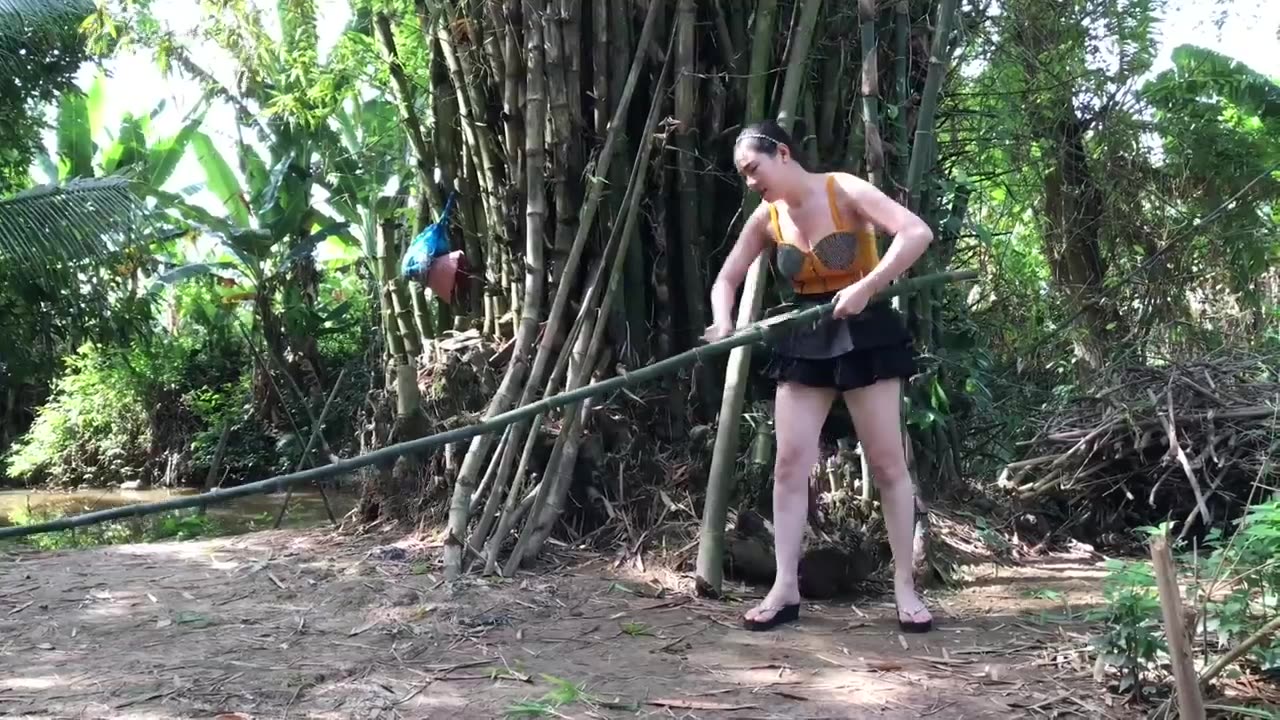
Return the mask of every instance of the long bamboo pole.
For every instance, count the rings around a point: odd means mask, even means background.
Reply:
[[[67,530],[113,520],[225,502],[241,497],[278,491],[296,485],[346,474],[363,467],[392,462],[404,454],[426,451],[504,429],[509,425],[585,399],[627,388],[667,375],[681,368],[725,354],[738,347],[775,341],[792,325],[817,321],[829,315],[834,307],[834,301],[767,319],[739,330],[727,338],[689,350],[639,369],[569,391],[499,414],[479,423],[392,445],[352,458],[243,485],[196,495],[97,511],[37,524],[0,528],[0,539]],[[919,291],[936,284],[971,280],[977,278],[977,272],[965,270],[940,273],[903,280],[876,295],[873,302]]]

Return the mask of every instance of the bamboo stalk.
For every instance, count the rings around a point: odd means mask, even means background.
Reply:
[[[694,161],[697,145],[694,138],[697,100],[695,94],[696,70],[695,45],[696,13],[694,0],[678,0],[677,10],[676,72],[674,81],[676,130],[674,139],[677,150],[677,190],[680,201],[678,207],[682,293],[685,306],[684,333],[691,340],[699,336],[706,326],[706,312],[703,300],[703,275],[698,261],[704,257],[698,230],[699,203],[696,177],[694,173]],[[709,383],[699,383],[710,391]]]
[[[510,530],[540,495],[546,498],[541,482],[534,490],[527,502],[516,506],[516,499],[523,483],[528,464],[544,418],[543,413],[534,416],[525,442],[525,446],[498,526],[485,545],[485,574],[495,572],[499,545]],[[615,224],[614,230],[581,302],[581,309],[567,338],[567,344],[576,348],[579,338],[592,335],[592,312],[604,283],[604,275],[610,258],[615,257],[623,234]],[[554,395],[570,370],[571,361],[575,359],[573,352],[561,352],[543,394],[544,398]],[[563,444],[558,439],[544,471],[544,476],[553,472],[563,451]],[[473,536],[472,545],[478,545],[488,528],[484,526],[487,517],[480,522]],[[627,201],[633,196],[636,188],[634,180],[638,168],[634,168],[624,196]],[[506,475],[502,474],[497,481],[505,484]],[[565,436],[568,428],[562,428],[561,435]],[[517,430],[524,426],[518,424]]]
[[[626,113],[629,107],[643,62],[643,42],[633,58],[630,72],[622,92],[620,103],[615,110],[604,145],[591,178],[586,202],[583,206],[572,244],[562,272],[570,276],[575,275],[586,245],[587,238],[603,193],[603,179],[608,172],[614,155],[614,147],[623,134]],[[536,393],[553,355],[553,347],[560,334],[572,288],[570,283],[560,283],[557,287],[548,315],[548,319],[539,342],[528,379],[520,395],[518,404],[522,406],[530,402]],[[653,2],[650,7],[642,34],[642,41],[651,34],[656,23],[658,2]],[[519,445],[524,434],[524,427],[518,427],[513,432],[513,442]],[[509,478],[501,473],[495,481],[495,487],[506,487]],[[530,187],[535,187],[534,181],[529,180]],[[473,450],[480,445],[473,443]],[[541,170],[540,160],[536,167]],[[536,127],[530,122],[529,127]]]
[[[520,55],[522,19],[519,0],[488,0],[491,19],[495,27],[502,27],[502,52],[504,72],[502,76],[502,114],[504,125],[504,146],[508,161],[508,177],[523,177],[523,116],[519,111],[520,101],[519,79],[524,71]],[[518,228],[514,234],[519,235]]]
[[[581,0],[558,0],[560,18],[563,25],[561,35],[565,66],[564,71],[568,105],[569,131],[572,136],[578,136],[585,126],[582,113],[581,42]],[[569,164],[575,177],[579,177],[582,169],[582,154],[583,144],[575,142],[569,146]]]
[[[434,159],[430,144],[426,142],[423,130],[415,110],[413,89],[400,62],[389,19],[385,13],[379,12],[374,15],[374,25],[391,75],[397,90],[398,108],[402,122],[414,153],[415,168],[421,188],[435,213],[442,209],[442,202],[433,182],[431,169],[434,165]]]
[[[947,41],[959,0],[941,0],[934,34],[931,44],[929,65],[917,119],[911,157],[906,180],[908,191],[908,208],[917,212],[920,202],[921,184],[927,159],[932,157],[935,131],[935,116],[941,87],[949,62]]]
[[[652,243],[654,248],[651,275],[651,284],[654,290],[654,331],[655,336],[654,359],[661,360],[671,355],[675,346],[673,340],[673,319],[676,313],[673,308],[670,278],[670,250],[667,228],[667,203],[662,200],[666,197],[668,172],[664,160],[665,148],[660,148],[651,161],[654,187],[653,196],[659,199],[650,205]],[[667,391],[671,437],[683,437],[684,398],[687,394],[684,380],[678,378]]]
[[[640,243],[630,245],[625,269],[627,282],[626,302],[615,305],[610,322],[617,330],[617,335],[629,338],[642,338],[648,330],[646,309],[649,305],[650,289],[644,276],[644,253]],[[643,59],[648,56],[643,48],[650,42],[648,37],[643,38],[646,45],[637,45],[634,30],[634,10],[631,3],[619,3],[610,8],[610,80],[609,107],[616,108],[620,100],[619,91],[631,69],[633,53]],[[620,227],[626,201],[626,193],[609,192],[607,225],[611,227]],[[630,171],[620,163],[614,163],[607,179],[610,188],[630,187]],[[632,140],[625,133],[616,152],[630,158],[634,152]],[[655,18],[651,33],[658,34],[661,18],[661,14]]]
[[[739,420],[746,391],[747,374],[750,364],[750,353],[744,349],[730,356],[725,375],[726,379],[703,512],[695,581],[698,592],[713,596],[719,595],[723,574],[723,547],[728,501],[734,486],[734,466],[737,454]],[[795,108],[805,76],[805,68],[809,47],[821,9],[821,0],[804,0],[798,31],[791,36],[792,53],[788,58],[778,122],[789,131],[793,124]],[[759,312],[763,294],[766,253],[761,253],[749,270],[739,309],[738,325],[750,324]],[[765,26],[757,26],[756,42],[772,42],[772,29]],[[753,64],[757,56],[753,55],[752,74],[764,71]]]
[[[843,38],[839,27],[830,27],[827,31],[827,51],[823,59],[818,97],[819,103],[816,120],[816,130],[818,154],[826,158],[825,166],[835,168],[840,164],[837,154],[832,152],[836,134],[835,130],[837,114],[842,105],[839,100],[841,81],[844,67],[841,46]],[[837,25],[829,19],[831,25]]]
[[[458,94],[454,91],[444,52],[437,39],[431,39],[432,56],[430,63],[434,129],[433,140],[440,167],[444,172],[446,185],[451,179],[458,196],[456,201],[457,223],[461,228],[464,249],[471,264],[481,268],[488,282],[492,283],[494,275],[493,264],[499,261],[494,256],[493,248],[501,245],[492,241],[483,197],[476,190],[478,182],[474,160],[469,148],[462,141],[459,125]],[[476,292],[482,284],[478,278],[470,281],[471,307],[459,308],[460,313],[481,318],[482,333],[495,332],[494,319],[498,314],[493,305],[493,290],[487,287],[484,292]],[[417,227],[420,232],[432,218],[420,216]]]
[[[582,306],[588,322],[575,344],[570,363],[570,390],[585,385],[601,348],[610,307],[617,297],[622,284],[627,245],[633,239],[640,201],[644,193],[647,163],[646,159],[651,150],[661,108],[664,104],[663,93],[680,24],[678,19],[667,46],[666,57],[657,80],[654,96],[633,166],[633,186],[607,288],[598,308]],[[555,451],[544,475],[543,490],[535,501],[513,551],[504,568],[504,575],[510,576],[524,558],[537,555],[559,516],[572,481],[582,425],[589,410],[574,403],[565,413],[569,420],[557,440],[558,458]]]
[[[791,312],[742,328],[727,338],[695,348],[631,372],[622,371],[619,375],[492,416],[478,423],[395,444],[325,466],[282,475],[204,494],[102,510],[31,525],[0,528],[0,539],[25,536],[87,526],[101,522],[223,502],[247,496],[278,491],[293,485],[344,475],[363,467],[390,463],[399,457],[411,453],[420,453],[501,430],[510,425],[589,398],[631,387],[669,374],[681,368],[725,354],[736,348],[758,343],[768,343],[786,334],[793,325],[815,322],[829,315],[834,308],[834,302]],[[935,284],[971,280],[978,276],[975,271],[953,271],[901,280],[875,296],[875,302],[919,291]]]
[[[344,368],[340,373],[334,384],[317,420],[313,424],[308,441],[295,467],[295,471],[302,469],[308,458],[313,454],[313,449],[321,435],[324,421],[326,420],[333,401],[339,392],[346,371]],[[292,497],[292,486],[287,490],[272,527],[279,529]],[[336,519],[333,514],[322,486],[319,486],[331,523],[336,524]]]
[[[911,98],[908,85],[910,17],[908,0],[896,0],[894,15],[894,93],[897,106],[896,118],[894,120],[894,181],[898,186],[895,197],[906,206],[906,194],[909,157],[909,128],[907,118]]]
[[[609,37],[610,7],[608,3],[596,3],[589,6],[592,17],[592,27],[595,38],[592,47],[593,93],[596,99],[593,111],[593,131],[596,136],[602,138],[607,134],[610,119],[611,97],[609,62],[609,45],[606,41]]]
[[[545,0],[528,3],[525,20],[527,61],[526,104],[525,168],[526,172],[526,253],[525,296],[521,318],[515,340],[516,345],[502,381],[486,410],[487,418],[501,414],[515,402],[518,388],[525,375],[541,317],[546,274],[544,260],[544,224],[547,211],[545,180],[542,173],[546,153],[544,128],[547,114],[542,30],[546,8]],[[445,579],[454,580],[461,575],[464,552],[463,543],[470,517],[470,497],[493,439],[490,435],[477,433],[473,439],[455,481],[450,507],[447,535],[444,545]]]
[[[550,171],[555,219],[555,227],[548,265],[549,283],[558,289],[562,285],[572,286],[572,275],[566,275],[563,271],[575,233],[573,225],[575,218],[571,188],[571,177],[574,171],[570,162],[571,129],[569,94],[566,77],[567,65],[563,43],[563,31],[567,20],[559,11],[560,0],[550,0],[544,31],[545,70],[548,100],[547,144],[552,160]]]
[[[877,17],[877,0],[858,0],[858,11],[861,28],[861,49],[863,54],[861,80],[862,113],[866,159],[865,172],[869,182],[883,189],[884,185],[883,168],[884,162],[883,145],[879,124],[878,44],[876,27]]]
[[[1226,654],[1216,660],[1212,665],[1208,667],[1198,680],[1199,685],[1207,684],[1224,670],[1263,641],[1271,639],[1280,631],[1280,615],[1268,622]]]
[[[501,239],[506,238],[504,219],[507,215],[499,191],[503,178],[499,168],[494,133],[481,116],[485,105],[483,94],[475,82],[470,82],[476,75],[467,54],[456,49],[452,37],[443,25],[435,30],[435,38],[443,56],[457,97],[458,116],[465,147],[464,157],[470,156],[470,165],[475,168],[474,175],[480,187],[488,232],[483,237],[489,241],[489,251],[485,253],[484,271],[489,290],[485,320],[486,330],[497,335],[497,319],[507,310],[498,292],[500,253],[497,249]],[[425,40],[431,39],[429,11],[425,0],[415,0],[422,34]]]

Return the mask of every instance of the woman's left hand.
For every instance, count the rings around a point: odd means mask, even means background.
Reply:
[[[858,281],[838,292],[834,299],[835,304],[832,316],[838,319],[858,314],[864,310],[873,296],[870,286],[864,281]]]

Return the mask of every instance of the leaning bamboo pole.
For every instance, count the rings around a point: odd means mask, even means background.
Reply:
[[[542,173],[546,151],[544,131],[547,106],[545,91],[543,26],[547,3],[543,0],[526,5],[525,28],[527,61],[526,142],[526,249],[525,298],[515,340],[515,348],[502,381],[485,414],[491,417],[504,414],[503,410],[517,404],[517,393],[530,361],[542,313],[545,280],[543,223],[547,213],[544,179]],[[461,576],[467,528],[470,518],[471,497],[493,440],[478,433],[468,449],[454,484],[444,550],[445,576],[451,580]]]
[[[834,308],[834,301],[768,319],[740,329],[727,338],[689,350],[632,372],[628,372],[495,415],[479,423],[388,446],[359,456],[230,488],[152,503],[142,503],[93,512],[30,525],[0,528],[0,539],[60,531],[114,520],[227,502],[236,498],[279,491],[300,484],[345,475],[360,468],[389,463],[406,454],[424,452],[502,430],[512,424],[593,397],[632,387],[751,344],[772,342],[798,324],[815,322],[829,315]],[[903,280],[874,296],[874,302],[920,291],[941,283],[966,281],[977,278],[976,271],[952,271]]]
[[[696,584],[698,592],[713,596],[719,595],[723,572],[723,546],[728,503],[734,484],[734,466],[737,455],[738,430],[747,384],[746,379],[750,364],[750,354],[744,351],[733,354],[727,365],[722,403],[702,519],[699,550],[696,566]],[[804,81],[810,43],[818,23],[822,0],[806,0],[801,10],[799,29],[790,37],[793,45],[787,66],[782,92],[778,123],[790,132],[794,123],[794,115]],[[751,265],[743,291],[738,324],[749,324],[762,305],[766,253],[762,253]],[[757,42],[769,38],[768,28],[758,28]],[[799,148],[792,148],[793,152],[799,153]]]

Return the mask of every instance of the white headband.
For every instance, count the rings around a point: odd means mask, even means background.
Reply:
[[[735,141],[735,145],[745,139],[763,139],[775,145],[780,144],[779,141],[766,135],[759,133],[745,133],[738,136],[738,137]]]

